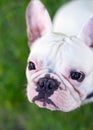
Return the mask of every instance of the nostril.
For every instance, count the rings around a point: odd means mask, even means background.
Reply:
[[[39,80],[38,84],[40,89],[41,89],[44,90],[42,89],[50,90],[54,88],[56,84],[55,84],[54,80],[50,79],[48,79],[44,78],[44,79]]]
[[[52,90],[53,88],[52,84],[49,82],[48,81],[46,88],[48,90]]]
[[[52,90],[53,88],[52,84],[50,84],[47,86],[49,90]]]
[[[40,80],[38,84],[39,84],[40,88],[43,88],[44,86],[44,81],[42,80]]]
[[[47,79],[46,78],[42,78],[38,81],[37,85],[39,88],[39,90],[44,90],[46,86],[47,82]]]
[[[51,90],[52,89],[54,88],[56,84],[55,84],[54,80],[50,79],[49,79],[47,83],[47,89]]]
[[[36,91],[44,93],[51,94],[58,88],[59,84],[60,83],[56,80],[49,77],[45,77],[38,80],[40,81],[37,82],[37,86]]]

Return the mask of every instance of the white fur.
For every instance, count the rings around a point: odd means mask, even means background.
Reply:
[[[91,0],[75,0],[73,1],[72,1],[62,6],[57,12],[54,18],[53,24],[53,28],[54,32],[62,33],[66,34],[70,36],[75,35],[75,36],[78,35],[81,29],[90,16],[93,15],[93,1]]]
[[[27,66],[26,72],[28,85],[27,86],[27,95],[30,102],[32,102],[34,97],[38,95],[38,92],[36,92],[37,84],[38,80],[41,78],[45,77],[46,74],[50,74],[50,77],[60,82],[59,88],[48,98],[55,103],[55,105],[47,103],[44,105],[42,101],[37,101],[35,102],[38,106],[47,108],[53,110],[58,110],[65,111],[65,112],[73,110],[79,107],[82,103],[91,101],[90,99],[86,100],[87,95],[91,93],[93,90],[93,52],[91,46],[92,48],[93,41],[92,43],[93,38],[92,35],[93,29],[91,28],[93,24],[93,18],[89,18],[93,11],[92,9],[93,5],[93,4],[92,0],[80,0],[72,1],[72,2],[65,5],[60,9],[54,19],[54,21],[52,25],[52,23],[49,15],[43,4],[38,0],[32,0],[28,6],[26,13],[28,40],[29,41],[30,53],[28,59],[28,63],[31,61],[35,62],[36,70],[29,70],[28,68],[28,64]],[[79,72],[84,72],[85,76],[85,79],[81,82],[71,79],[70,74],[71,70],[75,70]],[[53,30],[52,31],[52,26],[53,26]],[[84,33],[87,32],[89,33]],[[54,106],[56,105],[57,107]]]

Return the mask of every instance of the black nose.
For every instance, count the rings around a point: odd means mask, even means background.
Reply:
[[[39,79],[38,84],[37,82],[37,87],[36,91],[43,93],[41,94],[47,94],[45,95],[49,96],[53,94],[55,90],[57,90],[60,83],[55,79],[49,77],[51,76],[46,76],[43,78]]]

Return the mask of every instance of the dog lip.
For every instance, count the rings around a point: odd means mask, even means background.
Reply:
[[[40,94],[36,96],[32,99],[33,104],[34,103],[37,101],[38,101],[43,103],[43,107],[46,107],[48,105],[46,104],[51,104],[53,106],[57,109],[59,109],[58,106],[56,106],[54,102],[50,99],[48,98],[46,94],[44,95],[40,95]]]

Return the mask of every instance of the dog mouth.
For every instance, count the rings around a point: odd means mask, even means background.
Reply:
[[[43,107],[46,107],[48,105],[46,104],[54,106],[54,108],[59,109],[57,105],[50,99],[49,98],[46,94],[42,94],[40,93],[32,99],[32,102],[35,103],[35,101],[38,101],[42,103]]]

